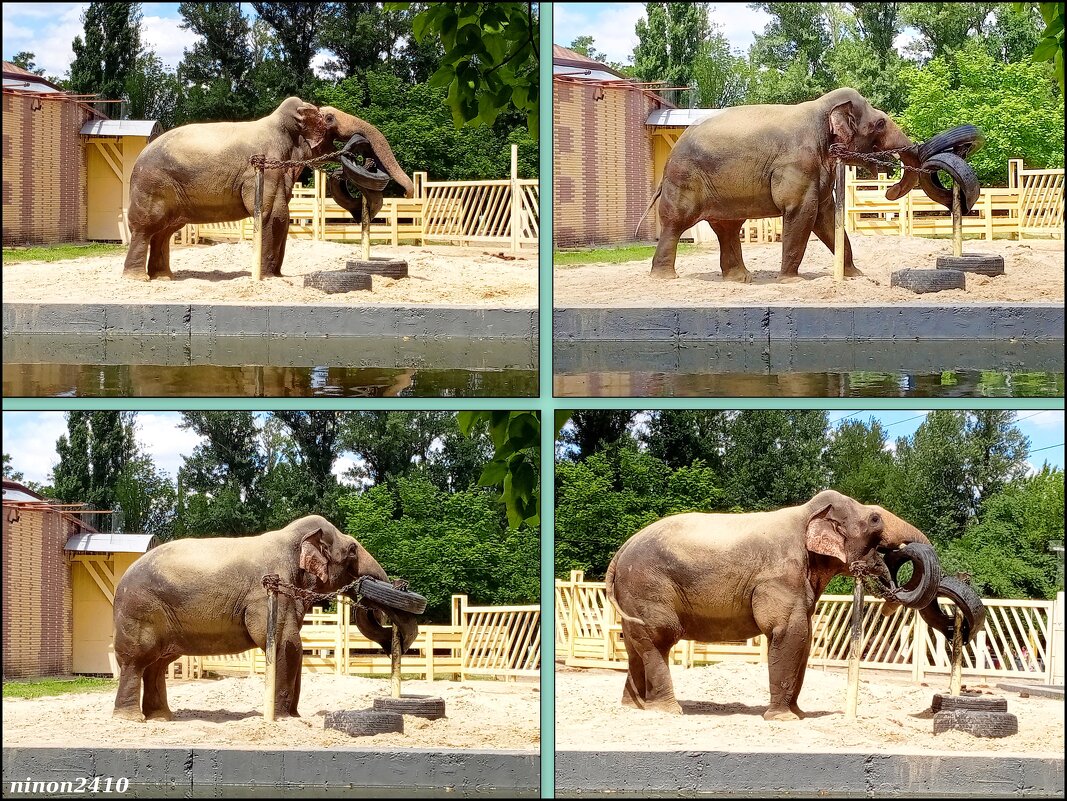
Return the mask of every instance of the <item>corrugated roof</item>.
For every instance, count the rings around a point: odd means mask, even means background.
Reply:
[[[653,127],[661,126],[680,127],[687,127],[701,122],[722,112],[724,109],[658,109],[651,112],[646,121],[646,126]]]
[[[30,80],[36,77],[31,75],[27,78],[12,76],[5,74],[2,81],[3,88],[29,93],[50,94],[62,94],[62,92],[46,83]]]
[[[600,81],[619,81],[620,79],[616,74],[602,70],[555,64],[553,66],[553,75],[563,75],[581,80]]]
[[[105,552],[140,553],[146,552],[157,544],[154,535],[146,534],[84,532],[70,536],[65,545],[65,550],[75,552],[92,552],[101,553]]]
[[[80,131],[81,135],[114,137],[137,136],[152,138],[161,132],[161,127],[159,122],[155,120],[110,120],[100,119],[87,121]]]

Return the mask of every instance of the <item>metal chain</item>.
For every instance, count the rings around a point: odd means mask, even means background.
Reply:
[[[339,161],[339,156],[345,151],[338,151],[303,161],[295,160],[288,160],[268,159],[265,155],[259,154],[249,157],[249,164],[255,168],[265,170],[286,169],[298,167],[316,167],[320,164]]]
[[[918,145],[913,145],[906,147],[868,153],[864,153],[848,150],[839,143],[833,143],[829,149],[830,156],[850,162],[859,161],[886,167],[900,167],[905,171],[929,174],[936,173],[937,169],[929,169],[921,167],[913,167],[897,159],[898,153],[914,150]]]
[[[270,592],[274,592],[282,594],[311,603],[333,599],[333,598],[354,588],[354,594],[359,598],[362,583],[365,577],[361,577],[331,593],[318,593],[280,580],[280,576],[276,574],[268,574],[263,576],[262,581],[263,586]],[[357,599],[357,605],[361,605]]]

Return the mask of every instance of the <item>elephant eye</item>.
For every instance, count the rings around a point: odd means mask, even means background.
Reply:
[[[335,119],[333,115],[331,114],[327,114],[329,115],[326,115],[325,119],[327,123],[331,124],[333,123]]]
[[[870,517],[870,523],[873,525],[877,525],[882,522],[880,516],[876,513],[872,513]]]
[[[876,130],[881,131],[884,129],[886,124],[884,119],[878,119],[876,126]]]

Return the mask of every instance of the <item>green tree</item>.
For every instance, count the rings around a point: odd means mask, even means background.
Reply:
[[[895,41],[902,30],[901,8],[902,4],[897,2],[853,2],[848,4],[854,18],[861,40],[868,45],[878,63],[884,66],[896,54]]]
[[[251,94],[250,77],[254,64],[254,56],[250,42],[251,28],[249,21],[241,12],[240,3],[220,2],[195,3],[183,2],[178,5],[182,21],[179,27],[197,34],[199,38],[185,53],[177,71],[178,81],[186,88],[178,118],[178,123],[248,119],[251,115]]]
[[[1052,62],[1061,96],[1064,94],[1064,57],[1065,3],[1041,2],[1032,4],[1037,7],[1045,25],[1033,53],[1033,61],[1038,62]],[[1027,3],[1012,3],[1022,13]]]
[[[34,52],[28,51],[20,51],[13,56],[10,60],[11,63],[36,75],[44,76],[44,68],[38,68],[35,62],[36,56]]]
[[[309,482],[306,488],[308,499],[308,513],[317,507],[337,485],[337,480],[333,473],[333,467],[338,457],[341,447],[340,439],[341,413],[333,410],[293,411],[278,410],[271,414],[286,427],[295,447],[293,462],[301,467]]]
[[[962,49],[972,38],[983,34],[989,14],[996,7],[993,3],[935,2],[903,3],[901,17],[904,24],[917,30],[920,36],[906,48],[912,56],[922,60],[933,59],[952,54]]]
[[[579,461],[605,448],[616,444],[623,439],[629,439],[628,429],[637,413],[631,410],[579,410],[571,413],[569,424],[561,430],[559,439],[569,457]]]
[[[1002,64],[989,55],[979,42],[974,42],[949,56],[932,60],[924,69],[910,67],[905,70],[904,80],[908,87],[908,102],[900,120],[911,138],[922,140],[954,126],[969,123],[981,128],[985,136],[985,146],[968,159],[983,184],[1005,185],[1007,177],[1007,161],[1021,157],[1031,169],[1063,166],[1064,110],[1062,98],[1057,96],[1046,65],[1028,63]]]
[[[831,433],[824,455],[828,476],[828,487],[854,498],[862,503],[887,505],[886,488],[894,470],[893,456],[886,448],[886,432],[879,422],[873,419],[868,422],[858,421],[845,421]]]
[[[514,2],[481,3],[464,2],[460,3],[428,3],[413,19],[413,32],[416,42],[423,43],[433,37],[441,42],[443,53],[439,66],[429,80],[430,86],[447,88],[446,98],[456,127],[493,125],[499,115],[510,111],[525,115],[529,135],[536,140],[538,133],[538,23],[532,3]],[[387,3],[385,8],[398,10],[409,7],[408,3]]]
[[[493,459],[486,463],[478,479],[479,485],[492,488],[500,494],[494,496],[503,503],[511,528],[538,527],[540,520],[540,456],[541,422],[539,413],[534,411],[493,411],[489,412],[457,412],[457,423],[461,432],[468,436],[487,429],[494,448]],[[566,421],[557,418],[557,437],[559,428]]]
[[[639,434],[638,438],[646,447],[649,454],[660,459],[673,469],[694,463],[699,460],[721,476],[723,468],[723,456],[732,413],[724,410],[663,410],[651,413],[646,429]]]
[[[736,54],[732,51],[728,40],[717,25],[711,24],[708,35],[700,45],[692,64],[692,79],[697,85],[699,98],[698,105],[703,108],[722,108],[744,104],[752,91],[753,78],[748,61],[744,56]]]
[[[175,126],[181,95],[181,86],[175,74],[166,70],[158,56],[154,52],[148,51],[139,56],[126,82],[125,93],[130,119],[147,119],[158,120],[165,130]]]
[[[59,460],[52,472],[53,493],[58,500],[70,503],[84,503],[95,510],[109,510],[114,508],[116,500],[115,487],[128,462],[136,456],[136,445],[133,428],[136,412],[98,411],[71,411],[66,413],[68,431],[57,440],[56,449]]]
[[[638,39],[633,55],[635,75],[643,81],[665,81],[669,87],[688,86],[694,79],[693,69],[703,44],[711,31],[708,19],[708,2],[682,3],[663,2],[659,3],[645,3],[645,17],[638,21],[635,29]]]
[[[451,422],[454,428],[454,416],[449,413],[426,411],[396,411],[392,412],[359,411],[343,413],[337,439],[338,448],[355,454],[357,464],[345,476],[359,482],[380,485],[406,475],[418,466],[426,463],[431,456],[431,447],[448,428]]]
[[[322,4],[314,2],[252,2],[258,17],[271,27],[277,36],[282,57],[281,61],[284,68],[280,75],[282,82],[277,88],[282,96],[293,95],[311,97],[318,83],[312,70],[311,62],[317,51],[320,30],[324,17]]]
[[[771,18],[763,32],[755,37],[748,55],[758,78],[754,90],[755,103],[795,103],[813,99],[836,87],[828,64],[835,40],[831,21],[837,21],[828,14],[828,7],[821,3],[766,2],[749,4],[750,8],[765,11]]]
[[[23,482],[24,478],[24,474],[20,471],[15,470],[12,463],[12,459],[11,455],[3,452],[2,456],[3,474],[2,478],[18,482]]]
[[[319,41],[322,47],[335,56],[325,67],[339,79],[358,75],[367,71],[385,69],[407,83],[424,83],[435,70],[441,54],[439,42],[434,41],[416,42],[413,35],[413,20],[424,4],[412,4],[410,8],[390,10],[375,2],[341,2],[326,4],[321,26]]]
[[[72,44],[74,56],[70,69],[69,89],[76,94],[96,94],[106,100],[120,100],[124,97],[127,81],[134,70],[141,51],[141,4],[125,2],[95,2],[89,4],[83,15],[84,37],[77,35]],[[117,108],[107,108],[109,116],[118,117]]]
[[[119,474],[114,487],[115,507],[116,513],[121,512],[121,518],[117,521],[125,532],[153,534],[164,541],[172,537],[177,498],[175,488],[166,474],[156,468],[150,457],[140,454],[130,459]]]
[[[568,48],[599,63],[606,64],[606,54],[596,49],[594,45],[594,37],[590,35],[583,35],[574,38]]]
[[[967,469],[969,484],[973,487],[971,507],[973,514],[977,514],[990,498],[1004,490],[1007,485],[1024,477],[1030,469],[1027,460],[1030,443],[1014,423],[1016,412],[1009,410],[985,409],[969,413],[965,429],[968,451]]]

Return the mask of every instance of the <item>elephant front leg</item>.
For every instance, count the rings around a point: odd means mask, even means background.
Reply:
[[[833,254],[835,250],[835,212],[832,197],[830,201],[822,204],[815,222],[814,233]],[[847,230],[844,234],[844,276],[849,277],[860,277],[864,274],[854,266],[853,253]]]
[[[770,705],[764,714],[765,720],[788,721],[802,719],[803,713],[796,704],[802,685],[811,642],[810,620],[804,611],[794,611],[785,621],[773,627],[769,633],[769,651]]]
[[[783,216],[783,231],[782,238],[783,250],[781,271],[777,280],[781,283],[790,283],[800,281],[799,268],[805,254],[807,245],[815,223],[816,209],[814,203],[806,203],[798,207],[786,210]]]
[[[299,698],[303,650],[298,628],[295,633],[291,633],[280,635],[277,650],[276,684],[275,695],[275,717],[299,717],[297,706]]]
[[[289,223],[289,215],[288,204],[283,197],[278,197],[275,201],[272,212],[263,220],[263,267],[262,273],[264,277],[280,277],[286,248]]]
[[[709,219],[708,222],[718,239],[720,247],[720,265],[724,281],[744,283],[750,283],[753,279],[744,264],[740,241],[740,232],[745,220],[713,220]]]
[[[169,664],[174,660],[166,657],[153,663],[144,671],[144,693],[142,707],[145,720],[171,720],[173,716],[167,701],[166,679]]]

